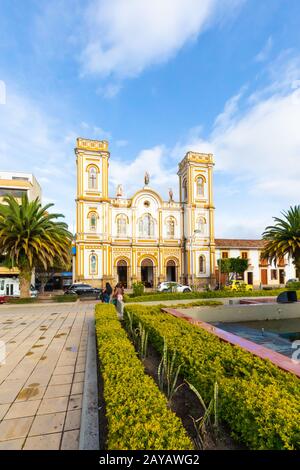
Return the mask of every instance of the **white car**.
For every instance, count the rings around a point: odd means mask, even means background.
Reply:
[[[187,285],[182,285],[176,282],[162,282],[158,284],[157,291],[160,292],[172,292],[183,293],[192,292],[192,288]]]

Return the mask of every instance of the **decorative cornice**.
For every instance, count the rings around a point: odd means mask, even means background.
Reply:
[[[213,154],[209,153],[210,154],[188,151],[190,152],[187,152],[184,158],[179,164],[179,172],[181,172],[186,164],[190,163],[194,163],[198,164],[200,163],[205,164],[214,165]]]
[[[104,140],[101,141],[97,140],[93,140],[81,138],[77,138],[77,149],[99,152],[105,151],[103,152],[108,152],[108,141]]]

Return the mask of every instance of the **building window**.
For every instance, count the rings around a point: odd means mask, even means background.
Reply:
[[[196,181],[197,195],[199,197],[203,197],[204,195],[204,179],[202,177],[198,177]]]
[[[139,221],[139,233],[140,237],[153,237],[154,235],[154,222],[152,216],[149,214],[145,214]]]
[[[95,212],[93,212],[89,214],[89,220],[90,224],[89,224],[91,232],[92,231],[96,231],[97,229],[97,216]]]
[[[277,280],[278,278],[278,274],[277,269],[271,269],[271,280]]]
[[[29,181],[29,178],[28,177],[24,177],[12,176],[12,180],[27,181]]]
[[[97,255],[93,254],[91,255],[90,256],[90,274],[95,275],[93,274],[97,274]]]
[[[186,201],[187,199],[187,180],[185,179],[184,178],[182,187],[183,189],[183,200]]]
[[[206,232],[205,231],[206,219],[204,217],[200,217],[197,219],[196,228],[196,229],[200,231],[202,233]]]
[[[229,254],[228,251],[223,251],[222,254],[222,258],[224,259],[228,259],[229,258]]]
[[[126,236],[127,234],[127,217],[123,214],[122,214],[117,217],[117,235],[120,236]]]
[[[199,273],[204,273],[205,271],[205,258],[202,254],[199,258]]]
[[[241,258],[244,259],[248,259],[248,252],[243,251],[242,253],[241,251]]]
[[[167,221],[167,236],[171,238],[173,238],[175,235],[175,219],[172,217],[170,217]]]
[[[97,172],[96,168],[92,166],[92,167],[89,168],[88,173],[88,188],[91,189],[97,189]]]
[[[0,196],[8,196],[10,195],[14,197],[15,198],[22,198],[22,196],[28,194],[27,190],[25,190],[19,189],[21,190],[13,189],[9,189],[1,188],[0,191]]]

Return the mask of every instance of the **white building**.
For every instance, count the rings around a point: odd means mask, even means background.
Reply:
[[[267,260],[261,259],[261,255],[264,245],[264,240],[228,239],[215,239],[216,249],[216,264],[218,259],[225,258],[235,258],[240,257],[248,260],[249,265],[247,270],[244,274],[244,281],[257,287],[260,286],[267,286],[274,287],[284,285],[287,280],[297,277],[295,267],[292,262],[287,256],[278,261],[277,265],[273,264],[269,264]],[[217,263],[216,266],[216,281],[218,282],[222,281],[222,285],[225,281],[225,276],[219,273]]]

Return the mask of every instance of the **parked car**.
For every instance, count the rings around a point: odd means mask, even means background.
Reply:
[[[186,292],[192,292],[192,288],[187,285],[182,285],[176,282],[162,282],[158,284],[157,289],[158,292],[175,292],[179,293]]]
[[[72,295],[77,294],[78,296],[87,297],[95,297],[98,299],[100,298],[102,291],[103,290],[99,288],[95,288],[88,284],[79,283],[77,284],[73,284],[65,291],[65,295]]]
[[[253,291],[253,285],[245,283],[244,281],[238,280],[233,280],[225,287],[228,289],[234,291]]]

